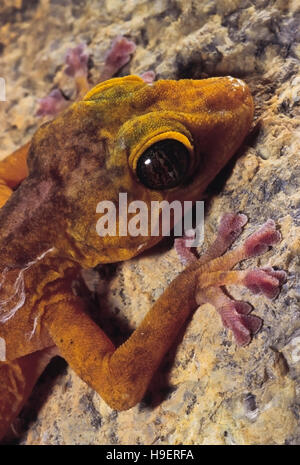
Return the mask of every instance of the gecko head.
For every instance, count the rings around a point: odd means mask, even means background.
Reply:
[[[127,259],[150,247],[160,240],[160,236],[152,236],[150,227],[140,235],[123,234],[126,226],[134,215],[132,211],[127,216],[120,209],[120,194],[126,194],[127,206],[133,202],[142,202],[149,210],[140,212],[139,220],[149,221],[151,212],[151,202],[199,200],[207,186],[237,150],[248,132],[253,118],[253,101],[247,85],[241,80],[230,77],[224,77],[201,80],[163,80],[148,84],[135,75],[110,80],[99,84],[88,93],[83,100],[74,104],[54,120],[42,126],[37,132],[33,140],[28,162],[31,179],[47,181],[53,187],[46,203],[54,221],[48,229],[48,235],[54,228],[55,248],[60,249],[60,237],[64,238],[61,247],[65,247],[65,238],[70,238],[70,253],[85,266],[93,266],[100,262],[109,262]],[[99,220],[107,207],[113,204],[116,210],[110,212],[110,218],[116,222],[116,227],[109,231],[114,234],[100,235],[99,230]]]

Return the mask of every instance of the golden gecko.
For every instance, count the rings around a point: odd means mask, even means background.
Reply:
[[[156,244],[162,236],[99,236],[95,228],[98,220],[97,205],[102,199],[117,203],[119,193],[127,193],[128,201],[139,200],[150,206],[152,201],[199,200],[208,185],[241,145],[251,125],[253,116],[253,101],[247,85],[241,80],[230,77],[221,77],[202,80],[161,80],[148,84],[135,75],[103,81],[53,120],[42,125],[28,144],[0,163],[0,268],[0,438],[4,434],[26,401],[39,375],[55,352],[55,346],[79,376],[98,392],[111,407],[120,410],[129,409],[142,399],[153,374],[186,319],[199,304],[209,301],[216,307],[225,325],[233,331],[238,344],[245,345],[262,324],[259,318],[248,314],[251,308],[245,303],[231,300],[220,287],[231,283],[245,286],[274,298],[285,274],[271,269],[244,271],[230,270],[240,261],[263,252],[281,239],[271,219],[240,246],[231,251],[225,252],[240,232],[247,218],[243,215],[228,214],[223,217],[214,245],[198,261],[186,253],[189,264],[163,293],[128,340],[117,349],[102,330],[89,317],[82,299],[73,293],[72,284],[83,268],[129,259]],[[177,245],[183,254],[187,251],[178,241]]]

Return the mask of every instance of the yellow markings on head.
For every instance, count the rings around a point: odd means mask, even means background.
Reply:
[[[137,83],[146,85],[142,78],[138,77],[140,76],[138,76],[132,75],[118,78],[113,78],[106,81],[100,83],[94,87],[85,95],[83,99],[84,101],[89,100],[96,100],[102,92],[116,86],[118,86],[126,84],[131,84]]]

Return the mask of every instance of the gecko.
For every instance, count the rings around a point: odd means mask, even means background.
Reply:
[[[39,376],[54,355],[59,353],[79,376],[100,395],[112,409],[128,410],[141,401],[155,371],[189,316],[200,305],[208,301],[215,307],[225,326],[232,331],[238,345],[247,345],[261,326],[260,318],[249,314],[251,307],[245,302],[233,301],[223,286],[237,284],[272,298],[276,297],[285,276],[283,271],[271,269],[232,270],[241,261],[263,253],[281,239],[274,222],[270,219],[240,245],[228,250],[241,231],[247,220],[245,215],[228,213],[222,217],[215,241],[200,259],[196,259],[178,238],[177,249],[185,258],[187,265],[158,299],[126,342],[117,348],[100,327],[89,316],[85,301],[74,292],[73,284],[83,270],[103,264],[128,260],[154,246],[162,236],[98,236],[95,226],[100,215],[96,212],[97,204],[104,199],[117,203],[119,193],[127,192],[128,201],[139,200],[150,206],[151,201],[194,201],[200,199],[207,187],[242,144],[252,124],[254,107],[250,90],[243,81],[229,76],[195,80],[159,80],[149,84],[135,75],[103,81],[53,119],[41,125],[30,142],[0,163],[0,367],[0,439],[4,436],[28,398]]]

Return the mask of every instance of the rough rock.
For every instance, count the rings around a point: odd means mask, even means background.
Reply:
[[[6,79],[7,102],[0,102],[1,132],[0,136],[1,158],[28,140],[40,123],[36,116],[37,100],[58,86],[67,96],[72,97],[72,84],[62,70],[66,49],[85,40],[91,53],[90,76],[95,83],[111,40],[121,33],[136,42],[137,49],[130,63],[121,71],[121,75],[154,70],[159,78],[200,78],[218,75],[230,75],[243,78],[250,86],[255,99],[255,124],[252,132],[235,158],[211,186],[206,204],[206,240],[210,241],[220,216],[225,211],[243,211],[250,219],[240,241],[270,217],[277,222],[283,237],[282,242],[262,257],[248,261],[240,266],[274,265],[287,270],[289,278],[275,302],[236,288],[229,289],[234,297],[251,302],[257,315],[264,319],[263,328],[248,347],[242,348],[236,346],[211,306],[205,304],[195,312],[156,374],[143,402],[125,413],[113,411],[59,359],[54,360],[42,378],[16,424],[17,443],[29,444],[300,444],[300,333],[299,282],[300,216],[299,107],[300,99],[299,50],[299,1],[263,0],[251,1],[135,0],[128,2],[121,0],[64,1],[50,0],[7,0],[0,8],[0,75]],[[129,262],[107,267],[96,272],[96,288],[93,310],[114,341],[120,343],[136,327],[155,300],[182,268],[172,247],[172,241],[166,241],[154,250]]]

